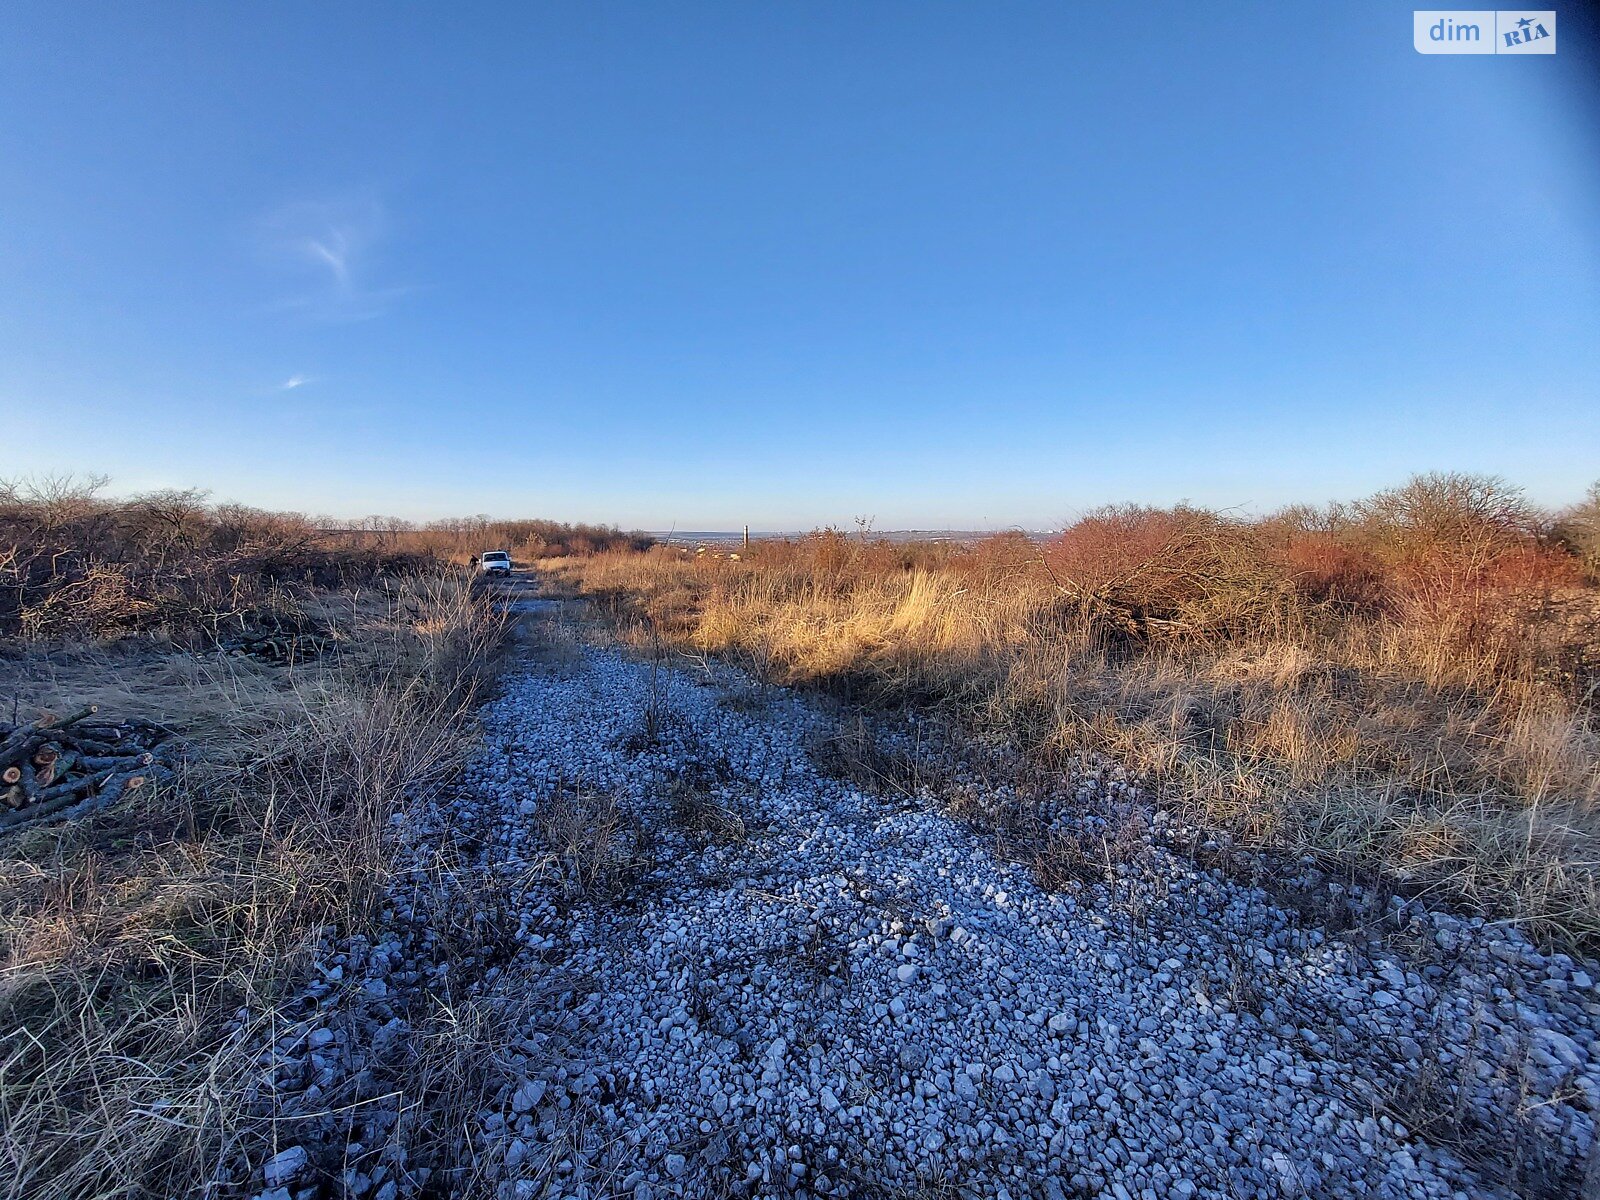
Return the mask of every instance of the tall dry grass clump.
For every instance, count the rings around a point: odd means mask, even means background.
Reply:
[[[1556,527],[1499,479],[1429,474],[1349,506],[1292,509],[1255,521],[1188,506],[1101,508],[1046,541],[1008,533],[967,546],[898,543],[831,532],[757,545],[739,557],[662,548],[551,565],[604,605],[645,613],[658,634],[696,652],[727,653],[771,681],[825,686],[867,702],[936,704],[966,724],[1009,738],[1042,758],[1105,753],[1163,782],[1169,801],[1252,842],[1385,873],[1403,887],[1439,893],[1553,935],[1599,936],[1600,732],[1594,705],[1600,673],[1600,600],[1575,549],[1577,516]]]
[[[469,744],[463,728],[492,666],[501,620],[460,579],[406,575],[320,599],[345,633],[339,654],[292,666],[185,651],[164,640],[12,645],[6,650],[7,703],[29,712],[93,701],[105,712],[157,720],[177,730],[187,750],[178,779],[95,818],[0,839],[0,1174],[0,1197],[195,1195],[271,1152],[272,1127],[246,1104],[254,1051],[271,1039],[280,1006],[296,985],[306,949],[327,926],[362,931],[385,884],[392,816],[405,798],[433,788],[451,772]]]

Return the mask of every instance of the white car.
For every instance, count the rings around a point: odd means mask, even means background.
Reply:
[[[479,571],[484,574],[497,574],[510,575],[512,568],[512,564],[509,554],[504,551],[489,551],[482,554],[479,559]]]

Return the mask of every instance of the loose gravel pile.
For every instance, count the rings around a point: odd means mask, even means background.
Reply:
[[[485,712],[487,748],[457,793],[407,815],[405,873],[393,884],[386,941],[328,944],[306,1019],[266,1054],[280,1108],[313,1112],[355,1092],[373,1097],[317,1125],[265,1166],[266,1196],[452,1194],[466,1177],[420,1161],[406,1115],[380,1093],[427,1049],[421,1027],[444,1007],[487,1017],[493,1067],[456,1116],[454,1158],[502,1197],[957,1196],[1027,1197],[1548,1196],[1577,1194],[1591,1153],[1600,1087],[1600,1004],[1590,966],[1540,952],[1516,935],[1395,901],[1376,931],[1334,935],[1176,850],[1193,839],[1116,777],[1067,785],[1046,817],[1072,846],[1106,845],[1107,812],[1140,812],[1133,846],[1054,892],[941,807],[940,796],[876,795],[819,771],[815,747],[829,720],[806,698],[754,690],[733,672],[684,673],[587,646],[561,670],[528,667]]]

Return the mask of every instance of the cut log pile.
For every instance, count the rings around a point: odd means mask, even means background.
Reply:
[[[269,662],[288,663],[314,659],[333,648],[336,640],[329,629],[319,629],[307,623],[283,618],[274,614],[251,613],[247,628],[236,634],[218,637],[218,648],[234,656],[246,656]]]
[[[89,706],[66,717],[47,716],[28,724],[13,726],[0,723],[0,833],[47,821],[72,819],[105,810],[133,792],[172,776],[171,768],[163,762],[170,734],[154,723],[132,720],[114,723],[93,720],[98,708]]]

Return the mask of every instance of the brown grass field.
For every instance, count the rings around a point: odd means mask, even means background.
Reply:
[[[1600,727],[1594,710],[1600,670],[1600,594],[1594,589],[1596,500],[1553,520],[1496,479],[1429,475],[1349,507],[1291,510],[1256,521],[1195,509],[1106,508],[1044,542],[1006,533],[970,545],[895,542],[833,531],[757,544],[742,555],[668,547],[548,561],[543,569],[569,587],[646,622],[650,635],[689,652],[728,655],[771,682],[829,688],[858,702],[932,707],[962,728],[1019,745],[1044,764],[1060,756],[1104,755],[1158,782],[1169,804],[1256,847],[1318,857],[1558,938],[1590,943],[1600,934]]]

